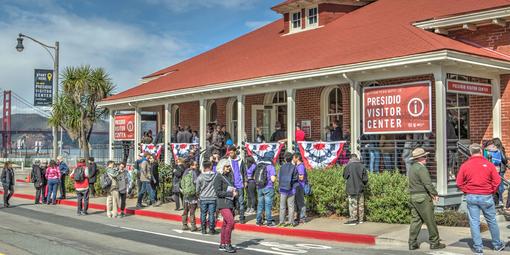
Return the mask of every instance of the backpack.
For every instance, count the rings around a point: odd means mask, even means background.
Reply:
[[[194,181],[193,180],[193,173],[194,172],[190,171],[183,177],[182,178],[180,184],[182,193],[184,196],[189,197],[194,196],[196,193],[196,186]]]
[[[112,186],[112,181],[109,175],[105,171],[105,173],[101,175],[100,180],[101,187],[104,191],[105,190]]]
[[[267,164],[263,163],[258,163],[256,167],[256,169],[254,175],[255,182],[257,187],[261,188],[266,186],[267,184]]]
[[[491,151],[489,152],[491,160],[492,163],[496,166],[501,166],[503,158],[502,155],[501,151],[497,150],[495,151]]]
[[[85,177],[84,171],[83,167],[77,167],[74,172],[74,176],[73,177],[74,181],[79,182],[80,182],[84,181]]]

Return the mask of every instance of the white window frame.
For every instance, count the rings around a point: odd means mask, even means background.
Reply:
[[[290,13],[290,18],[289,16],[290,23],[289,21],[290,31],[292,32],[297,31],[301,31],[302,29],[302,12],[300,8],[299,11],[293,12]],[[298,14],[299,16],[299,26],[295,28],[294,27],[294,14]]]
[[[341,116],[340,121],[342,126],[343,126],[343,122],[344,110],[342,106],[342,112],[337,114],[330,114],[329,111],[329,99],[330,95],[335,89],[339,89],[340,93],[340,98],[339,98],[343,105],[343,99],[345,98],[342,98],[344,92],[342,90],[341,85],[332,85],[334,86],[330,86],[324,87],[321,93],[320,105],[321,127],[321,139],[324,140],[326,139],[324,129],[330,125],[330,116]]]
[[[319,11],[318,6],[312,6],[314,7],[307,8],[306,11],[306,27],[304,28],[315,28],[319,26]],[[310,24],[310,11],[312,10],[315,9],[316,11],[315,18],[316,16],[316,22],[312,24],[311,22]]]

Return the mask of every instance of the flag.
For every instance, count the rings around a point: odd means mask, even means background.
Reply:
[[[175,160],[177,160],[179,157],[186,158],[184,159],[188,158],[189,153],[192,149],[198,152],[199,150],[199,144],[197,143],[171,143],[171,148],[173,153],[174,159]]]
[[[265,158],[270,158],[274,165],[278,161],[279,155],[284,145],[283,143],[245,143],[245,147],[248,154],[248,155],[253,157],[257,163]]]
[[[307,169],[320,168],[325,168],[334,166],[342,152],[345,141],[338,142],[298,142],[298,146],[305,165]]]
[[[150,154],[155,156],[155,159],[159,159],[163,148],[164,144],[142,144],[142,152],[146,152]]]

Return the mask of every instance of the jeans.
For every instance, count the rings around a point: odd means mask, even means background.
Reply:
[[[299,221],[301,220],[305,220],[306,216],[306,204],[303,186],[299,185],[296,187],[295,202],[295,207],[298,214],[297,220]]]
[[[370,149],[369,153],[370,161],[369,168],[371,173],[378,173],[379,171],[380,152],[379,150],[375,149]]]
[[[49,179],[48,182],[48,189],[47,202],[48,204],[51,203],[55,204],[56,202],[57,189],[60,182],[60,180],[58,179]]]
[[[264,188],[261,188],[257,189],[258,199],[257,213],[256,216],[257,223],[262,223],[262,213],[265,209],[265,214],[266,220],[268,224],[271,224],[273,220],[272,217],[271,213],[273,201],[274,191],[274,187],[268,187]]]
[[[488,225],[491,234],[493,247],[498,248],[504,245],[500,239],[500,233],[499,228],[496,221],[496,211],[492,195],[479,195],[467,194],[466,199],[468,210],[471,235],[474,243],[473,247],[475,250],[480,251],[483,249],[482,239],[480,235],[480,210],[482,211]]]
[[[44,200],[44,189],[43,191],[42,187],[38,187],[40,188],[35,188],[36,190],[35,199],[35,203],[40,203],[41,201],[41,196]]]
[[[391,153],[383,153],[383,154],[384,170],[394,170],[395,168],[394,164],[393,163],[393,154]]]
[[[221,237],[220,244],[223,245],[227,244],[225,245],[231,244],[231,235],[234,228],[234,223],[235,225],[232,209],[228,208],[224,208],[220,210],[220,212],[223,218],[223,224],[221,230]]]
[[[500,186],[498,188],[498,202],[502,204],[503,204],[503,194],[505,189],[505,185],[503,181],[501,181]],[[505,172],[506,171],[501,172],[500,170],[499,174],[501,178],[504,178]]]
[[[288,220],[291,225],[294,221],[295,199],[295,195],[281,194],[280,195],[280,206],[279,223],[282,224],[286,223],[285,219],[286,217],[285,213],[288,206]]]
[[[214,200],[202,200],[204,201],[200,201],[201,217],[200,216],[202,230],[205,230],[207,225],[206,218],[207,214],[209,214],[208,221],[209,219],[209,229],[214,231],[215,227],[215,219],[216,205],[216,201]]]
[[[257,201],[257,189],[256,185],[254,181],[250,182],[248,182],[247,193],[247,207],[250,209],[254,210],[256,209]]]
[[[155,201],[154,191],[151,186],[149,181],[143,181],[145,182],[141,182],[141,186],[140,190],[138,194],[138,199],[137,204],[140,205],[142,204],[142,200],[145,193],[148,193],[151,203],[154,203]]]
[[[95,189],[94,187],[95,183],[90,183],[89,181],[89,194],[90,194],[89,196],[95,197]]]
[[[239,220],[243,221],[245,219],[245,215],[244,196],[244,188],[238,188],[237,191],[238,195],[235,199],[235,206],[236,208],[239,212]]]
[[[87,212],[88,208],[89,198],[89,189],[82,191],[76,191],[77,195],[77,213],[86,212]]]
[[[120,203],[120,207],[121,213],[124,213],[124,211],[126,207],[126,203],[127,193],[119,193]]]
[[[176,206],[175,210],[178,210],[182,208],[180,208],[181,202],[181,200],[184,205],[184,203],[182,193],[178,192],[174,192],[172,198],[173,196],[173,198],[175,202]]]

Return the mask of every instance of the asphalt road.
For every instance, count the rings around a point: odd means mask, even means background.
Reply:
[[[13,199],[11,208],[0,208],[0,254],[45,254],[58,255],[63,254],[160,254],[224,254],[218,250],[219,235],[211,236],[198,233],[182,232],[178,223],[134,216],[129,216],[122,219],[110,219],[106,217],[104,212],[93,211],[87,216],[76,216],[74,208],[63,206],[34,205],[25,200],[19,200]],[[335,243],[304,239],[291,238],[247,232],[234,231],[233,242],[239,249],[237,254],[272,254],[279,255],[302,254],[348,254],[353,255],[368,254],[387,255],[412,254],[434,254],[415,252],[411,253],[404,250],[381,250],[363,246],[352,246]]]

